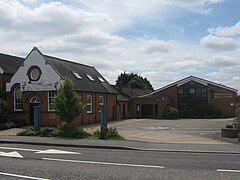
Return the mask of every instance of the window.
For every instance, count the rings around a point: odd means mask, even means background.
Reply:
[[[89,80],[94,81],[95,81],[93,77],[91,75],[87,74],[85,75],[87,76]]]
[[[78,72],[73,72],[72,70],[72,72],[75,76],[77,79],[82,79],[82,78],[79,74]]]
[[[23,109],[23,99],[22,92],[20,90],[20,86],[19,86],[15,88],[14,91],[14,111],[22,111]]]
[[[100,82],[104,83],[106,81],[101,77],[96,77],[98,78]]]
[[[178,94],[183,94],[183,89],[178,89]]]
[[[103,96],[99,96],[99,112],[101,112],[101,111],[100,107],[104,105],[104,97]]]
[[[87,108],[86,106],[87,110],[87,113],[92,113],[92,96],[91,95],[87,95]]]
[[[42,72],[41,74],[41,69],[37,66],[33,66],[29,68],[27,74],[30,81],[38,81],[40,79]]]
[[[190,88],[189,91],[190,94],[194,94],[195,92],[195,88]]]
[[[54,108],[52,107],[53,105],[53,100],[57,92],[58,91],[48,91],[48,111],[54,111]]]
[[[104,105],[104,97],[103,96],[99,96],[99,106],[102,105]]]

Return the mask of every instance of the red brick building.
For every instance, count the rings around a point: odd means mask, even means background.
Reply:
[[[190,110],[194,113],[199,110],[199,106],[205,106],[210,105],[214,107],[214,109],[221,112],[223,117],[232,117],[236,116],[236,104],[237,90],[229,87],[206,80],[197,77],[191,76],[186,78],[168,85],[153,92],[146,95],[141,96],[137,98],[133,98],[131,102],[131,117],[152,118],[156,118],[161,117],[164,109],[167,105],[177,108],[184,117],[190,117],[190,114],[183,113]]]
[[[24,58],[13,56],[5,54],[0,53],[0,87],[4,89],[5,89],[7,81],[8,82],[10,82],[10,80],[19,67],[20,67],[24,60]]]
[[[33,125],[33,106],[40,106],[40,126],[47,126],[59,124],[60,120],[54,113],[54,111],[50,105],[57,90],[63,82],[66,77],[69,77],[73,82],[75,90],[79,96],[80,96],[85,107],[84,111],[73,121],[77,125],[95,123],[100,121],[99,105],[107,105],[107,117],[108,121],[113,119],[114,115],[113,112],[116,105],[116,97],[117,93],[100,73],[93,67],[73,62],[50,56],[42,54],[37,48],[33,48],[32,50],[24,60],[21,65],[16,71],[6,85],[7,98],[9,111],[26,120],[27,124]]]

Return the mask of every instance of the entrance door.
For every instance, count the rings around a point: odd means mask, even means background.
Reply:
[[[40,102],[41,102],[39,98],[40,97],[34,96],[32,97],[31,97],[29,102],[30,104],[29,110],[30,112],[30,125],[34,125],[34,108],[32,107],[36,106],[40,106]]]
[[[39,103],[30,103],[30,125],[34,125],[34,108],[33,107],[35,106],[39,106],[41,104]]]
[[[123,103],[123,119],[127,118],[126,117],[125,112],[125,103]]]
[[[151,104],[143,104],[142,107],[142,118],[152,118],[153,116],[153,105]]]

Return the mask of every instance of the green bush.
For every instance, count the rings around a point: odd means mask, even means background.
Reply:
[[[240,123],[240,103],[238,103],[236,111],[236,118],[238,123]]]
[[[168,106],[164,109],[163,113],[163,117],[167,119],[174,119],[178,118],[179,111],[177,109],[170,106]]]
[[[42,128],[38,131],[34,131],[34,129],[32,128],[24,130],[16,134],[19,136],[33,136],[50,137],[57,137],[74,138],[85,138],[90,136],[89,134],[82,129],[77,127],[72,127],[74,126],[67,128],[61,126],[57,126],[59,127],[48,127]]]
[[[39,136],[39,133],[35,131],[34,130],[33,128],[29,128],[29,129],[24,130],[17,133],[17,136]]]
[[[78,127],[71,126],[67,126],[64,124],[62,124],[56,127],[48,127],[42,128],[38,131],[34,131],[34,129],[32,128],[26,129],[16,134],[19,136],[33,136],[50,137],[54,137],[73,138],[80,138],[80,139],[84,138],[88,138],[99,139],[101,136],[101,132],[98,130],[94,131],[93,134],[90,134]],[[120,135],[116,129],[116,127],[112,128],[112,127],[107,129],[107,135],[106,139],[113,140],[124,140],[124,138]]]
[[[111,127],[107,129],[107,132],[106,139],[113,140],[124,140],[124,139],[119,133],[116,128],[117,127]],[[101,138],[101,131],[99,130],[97,130],[93,132],[92,138],[97,139]]]
[[[179,111],[179,116],[182,118],[217,118],[224,117],[221,111],[220,111],[213,106],[214,105],[203,103],[198,103],[191,106],[185,107],[181,107]]]

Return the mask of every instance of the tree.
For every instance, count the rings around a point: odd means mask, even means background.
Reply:
[[[68,78],[66,78],[64,82],[58,90],[56,95],[53,101],[53,107],[55,111],[56,114],[60,117],[61,123],[67,125],[65,126],[70,127],[72,124],[73,119],[79,115],[83,110],[84,106],[80,98],[76,93],[74,90],[72,81]]]
[[[153,88],[151,84],[147,79],[148,78],[143,78],[143,77],[135,73],[126,73],[124,70],[124,73],[122,73],[119,75],[117,80],[116,81],[116,85],[127,86],[135,88],[138,88],[146,90],[153,90]]]
[[[0,123],[4,123],[8,121],[9,117],[8,119],[7,107],[6,96],[2,87],[0,87]]]
[[[132,78],[128,83],[129,87],[132,87],[142,89],[147,90],[147,86],[142,79],[136,76]]]

